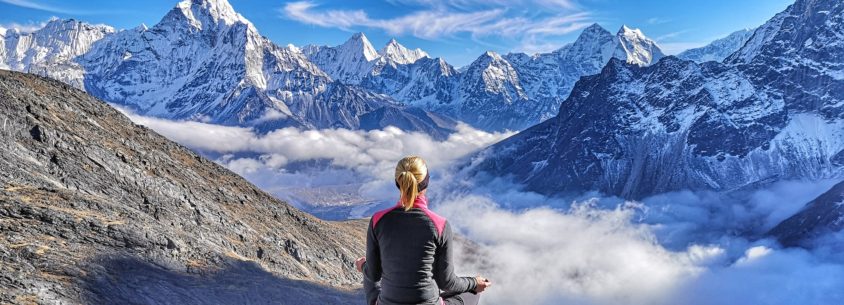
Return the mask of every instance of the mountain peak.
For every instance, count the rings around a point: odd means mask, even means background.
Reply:
[[[100,29],[105,32],[114,32],[114,29],[112,27],[104,25],[94,25],[82,22],[72,18],[68,19],[62,19],[53,17],[40,29],[35,31],[45,31],[51,33],[61,32],[83,28],[88,29]]]
[[[665,56],[659,47],[656,42],[646,36],[640,29],[628,27],[627,25],[622,25],[617,34],[618,44],[614,56],[625,60],[629,63],[641,66],[647,66],[657,61],[661,58]]]
[[[402,45],[393,37],[378,53],[381,56],[387,60],[399,64],[411,64],[424,57],[429,57],[427,53],[418,48],[413,50],[408,49]]]
[[[250,25],[250,22],[234,10],[234,9],[227,0],[183,0],[176,5],[172,12],[178,12],[185,16],[190,23],[197,27],[201,27],[204,19],[213,23],[223,23],[227,25],[231,25],[237,23],[242,23]],[[170,14],[164,18],[167,19]]]
[[[639,37],[646,38],[645,36],[641,30],[637,28],[632,28],[626,25],[622,25],[618,32],[617,31],[617,35],[621,36],[630,37]]]
[[[494,51],[489,50],[491,51],[487,51],[480,57],[485,57],[490,58],[495,60],[500,59],[501,59],[501,55]]]
[[[352,52],[356,54],[360,52],[363,56],[366,61],[371,61],[377,58],[379,55],[363,32],[359,32],[352,35],[348,40],[337,48],[343,50],[346,52]]]

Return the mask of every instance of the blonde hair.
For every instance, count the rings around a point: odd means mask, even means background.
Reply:
[[[428,173],[427,165],[423,159],[417,156],[409,156],[400,160],[397,165],[395,171],[395,180],[401,193],[401,197],[400,202],[405,211],[410,210],[413,206],[416,199],[419,194],[418,185],[427,175]]]

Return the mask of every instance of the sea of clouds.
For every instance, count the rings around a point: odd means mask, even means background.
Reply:
[[[196,122],[178,122],[127,114],[133,121],[151,128],[171,139],[207,155],[266,190],[279,195],[292,185],[316,189],[339,185],[352,185],[362,197],[390,201],[397,199],[392,180],[394,163],[403,156],[414,154],[426,158],[432,173],[430,196],[435,210],[447,217],[457,231],[472,241],[458,250],[458,271],[467,275],[481,274],[491,279],[495,285],[482,295],[483,304],[545,305],[550,304],[844,304],[844,259],[840,247],[844,234],[830,235],[815,249],[783,248],[763,234],[833,185],[836,181],[781,181],[759,189],[736,194],[682,191],[659,195],[635,201],[589,194],[574,198],[550,198],[534,193],[520,191],[518,186],[502,180],[473,185],[453,172],[454,162],[507,137],[512,133],[488,133],[463,125],[448,139],[437,141],[424,134],[406,132],[393,128],[372,131],[280,129],[266,134],[259,134],[248,128],[222,126]]]

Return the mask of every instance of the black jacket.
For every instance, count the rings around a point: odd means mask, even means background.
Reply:
[[[440,293],[455,294],[474,291],[477,283],[473,277],[457,277],[454,273],[452,258],[452,231],[446,219],[430,211],[427,206],[427,199],[423,194],[416,198],[413,209],[406,211],[399,205],[377,213],[371,219],[367,234],[366,264],[364,266],[364,286],[368,305],[394,305],[439,305]]]

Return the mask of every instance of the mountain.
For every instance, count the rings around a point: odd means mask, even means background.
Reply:
[[[797,246],[812,242],[816,238],[828,233],[840,232],[844,227],[844,180],[834,186],[829,190],[810,202],[800,211],[794,215],[783,221],[769,231],[768,235],[776,238],[783,246]]]
[[[363,33],[356,33],[344,43],[336,47],[318,46],[307,46],[302,50],[308,59],[329,75],[332,79],[340,81],[346,84],[359,84],[362,79],[373,69],[375,60],[380,56]]]
[[[187,0],[180,3],[152,28],[139,28],[120,32],[99,42],[80,60],[86,68],[86,91],[107,101],[130,107],[141,114],[172,119],[194,119],[229,125],[245,125],[268,116],[278,111],[294,122],[290,125],[307,125],[287,105],[303,100],[311,100],[327,88],[330,82],[329,77],[308,61],[302,54],[288,48],[278,47],[260,35],[252,24],[240,15],[225,0]]]
[[[0,70],[0,121],[4,121],[0,139],[0,270],[0,301],[14,303],[117,304],[230,304],[234,303],[315,304],[353,304],[362,297],[340,285],[357,285],[361,279],[352,266],[353,260],[363,254],[365,222],[341,223],[321,221],[261,191],[237,175],[146,128],[133,124],[128,118],[101,101],[67,85],[30,74]]]
[[[639,30],[624,26],[614,35],[596,23],[583,30],[575,41],[553,52],[536,54],[532,56],[522,53],[512,53],[505,56],[517,71],[521,83],[530,99],[535,101],[537,108],[531,112],[535,114],[526,120],[530,123],[523,126],[525,128],[545,120],[556,115],[560,105],[568,96],[573,86],[580,77],[599,73],[611,58],[618,58],[637,65],[646,66],[654,63],[665,56],[656,44]]]
[[[84,69],[77,63],[72,60],[87,52],[95,42],[113,33],[115,29],[102,25],[92,25],[71,19],[63,20],[53,18],[42,28],[30,33],[23,33],[16,29],[4,30],[0,35],[0,69],[12,70],[38,74],[60,80],[77,88],[84,88]]]
[[[413,131],[436,131],[439,138],[448,125],[427,125],[431,116],[449,116],[487,130],[520,130],[552,117],[579,76],[595,74],[613,56],[638,65],[648,65],[663,56],[657,45],[638,30],[623,26],[615,36],[597,25],[587,28],[577,41],[555,52],[535,55],[484,53],[460,73],[441,58],[432,58],[420,49],[408,49],[393,38],[378,52],[363,33],[356,33],[340,46],[279,47],[260,35],[255,27],[224,0],[183,0],[157,24],[116,32],[109,28],[93,26],[75,21],[55,20],[38,32],[45,42],[61,42],[58,47],[14,43],[14,30],[4,35],[4,63],[0,68],[36,72],[70,83],[104,100],[126,107],[139,114],[177,120],[196,120],[218,124],[255,127],[260,131],[289,126],[304,128],[359,128],[361,114],[386,107],[384,112],[399,115],[380,116],[379,124],[405,124],[409,120],[426,125],[411,124]],[[59,58],[34,65],[20,65],[22,55],[9,56],[9,49],[21,54],[40,54],[37,58]],[[350,93],[348,97],[340,96],[338,92]],[[338,109],[337,115],[325,109]],[[405,118],[394,122],[387,118]],[[422,108],[426,113],[411,109]]]
[[[411,64],[422,58],[429,58],[429,54],[418,48],[410,50],[398,43],[395,39],[391,39],[378,53],[378,54],[382,60],[388,63],[403,64]]]
[[[459,78],[458,72],[444,60],[440,58],[423,57],[410,64],[386,64],[378,66],[376,73],[370,74],[361,82],[361,86],[370,90],[388,95],[406,104],[433,111],[443,111],[450,107],[455,99]]]
[[[399,65],[410,65],[423,58],[430,58],[428,54],[420,49],[409,50],[392,38],[380,51],[376,51],[364,33],[355,33],[344,43],[336,47],[310,45],[303,47],[302,51],[309,59],[334,79],[350,85],[360,85],[366,77],[379,74],[381,70],[388,66],[394,68]]]
[[[255,127],[260,131],[278,127],[321,128],[359,128],[359,116],[369,111],[386,107],[392,112],[404,112],[407,107],[388,97],[348,87],[336,81],[308,59],[302,51],[292,46],[279,47],[258,33],[257,29],[225,0],[186,0],[179,3],[151,28],[143,27],[115,32],[111,28],[94,26],[71,20],[54,20],[31,35],[20,35],[13,31],[4,35],[4,68],[19,71],[32,72],[55,78],[85,90],[96,97],[128,108],[142,115],[178,120],[196,120],[218,124]],[[363,48],[362,56],[372,59],[379,56],[362,35],[343,46],[347,49]],[[385,49],[397,60],[408,60],[425,53],[406,49],[397,44]],[[442,136],[443,125],[430,125],[408,131],[438,130],[436,136]],[[420,116],[418,110],[402,114],[406,117]],[[415,121],[421,124],[429,122],[422,116]],[[392,124],[390,120],[379,120],[384,124]]]
[[[628,63],[642,66],[646,66],[655,63],[661,58],[665,56],[654,41],[646,37],[640,29],[636,29],[623,25],[616,35],[617,39],[617,43],[615,49],[614,57],[624,60]]]
[[[534,106],[521,85],[518,74],[513,66],[506,59],[494,52],[488,51],[472,62],[460,76],[455,99],[446,111],[456,117],[474,126],[488,130],[517,129],[529,123],[526,119]]]
[[[584,30],[575,42],[551,53],[529,55],[522,53],[512,53],[502,56],[494,52],[486,52],[459,72],[442,59],[421,58],[412,63],[402,64],[396,61],[391,65],[375,65],[372,72],[360,82],[361,86],[373,91],[389,95],[401,102],[428,110],[449,115],[476,127],[488,130],[518,130],[526,128],[556,115],[559,106],[569,93],[573,85],[581,76],[595,74],[613,57],[643,66],[650,65],[665,56],[659,47],[639,30],[624,26],[614,35],[595,23]]]
[[[755,30],[749,29],[744,29],[732,33],[726,37],[718,39],[703,47],[690,49],[680,53],[676,57],[687,60],[691,60],[700,63],[707,61],[716,61],[721,62],[730,55],[741,48],[753,34]]]
[[[529,190],[545,194],[564,194],[595,190],[614,195],[635,198],[674,190],[728,190],[770,179],[814,179],[844,176],[844,80],[841,71],[844,61],[844,42],[837,38],[844,36],[844,2],[829,0],[800,0],[756,30],[748,42],[723,62],[696,63],[669,56],[646,68],[614,58],[596,75],[581,78],[566,101],[562,103],[557,116],[498,143],[478,154],[473,173],[487,172],[492,176],[509,176]]]

